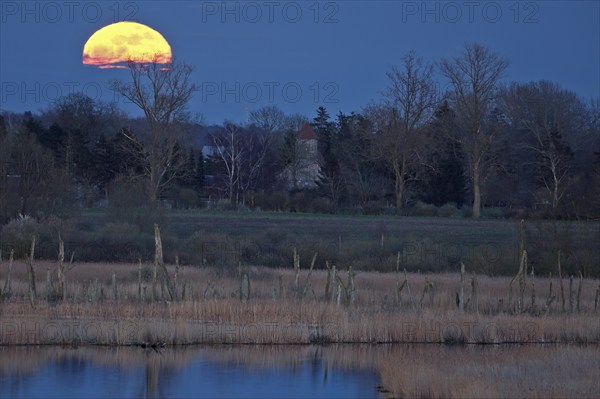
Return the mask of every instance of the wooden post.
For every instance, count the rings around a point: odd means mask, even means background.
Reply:
[[[336,301],[338,282],[336,267],[334,264],[332,267],[332,282],[331,293],[330,302],[333,303]]]
[[[283,282],[283,278],[282,274],[279,274],[278,278],[279,282],[279,286],[278,299],[282,299],[284,294],[283,291],[284,291]]]
[[[576,302],[576,309],[578,313],[580,310],[580,303],[582,288],[583,280],[583,276],[581,272],[579,272],[579,281],[577,293]]]
[[[116,278],[116,273],[113,271],[111,279],[111,282],[113,294],[113,298],[116,302],[118,299],[117,285]]]
[[[519,311],[522,311],[524,306],[524,294],[526,285],[527,265],[527,251],[523,249],[522,253],[520,269],[519,274],[519,288],[520,292],[519,301],[519,306],[518,304]]]
[[[34,252],[35,252],[36,237],[33,236],[31,245],[30,254],[26,256],[26,262],[28,271],[29,289],[29,295],[31,304],[33,304],[37,296],[36,290],[35,277],[35,273],[33,267]]]
[[[163,283],[161,287],[164,291],[164,287],[166,284],[166,291],[169,296],[171,301],[174,300],[174,294],[172,291],[172,286],[169,275],[163,260],[163,255],[161,238],[158,224],[154,224],[155,242],[155,269],[160,267],[164,278],[162,279]]]
[[[354,281],[355,273],[352,268],[352,266],[350,266],[348,272],[348,284],[347,282],[348,287],[347,289],[348,303],[349,305],[353,305],[355,300],[355,285]]]
[[[51,273],[49,268],[47,268],[46,279],[46,299],[49,303],[51,301],[52,297],[53,290],[51,277]]]
[[[551,309],[551,306],[554,300],[555,300],[555,296],[553,294],[553,289],[552,276],[550,273],[549,278],[549,294],[547,299],[546,300],[546,304],[547,312],[549,313]]]
[[[176,302],[178,299],[178,291],[179,293],[178,284],[178,276],[180,267],[179,262],[179,258],[176,254],[175,261],[176,265],[175,270],[173,281],[173,284],[174,298]]]
[[[250,296],[250,285],[249,276],[247,272],[243,272],[240,285],[240,299],[242,302],[246,302],[249,300]]]
[[[295,273],[294,288],[296,296],[298,296],[299,292],[299,282],[300,262],[300,257],[296,248],[294,246],[293,253],[293,262]]]
[[[330,292],[332,281],[332,270],[328,260],[326,262],[327,275],[326,279],[325,290],[324,295],[325,301],[329,301],[330,297]]]
[[[139,258],[138,261],[138,298],[141,302],[142,300],[142,265],[141,258]]]
[[[575,294],[573,288],[573,277],[571,274],[569,281],[569,309],[571,313],[574,311],[574,306]]]
[[[464,281],[465,267],[464,263],[461,262],[460,283],[459,293],[458,298],[459,306],[458,306],[460,311],[464,311]]]
[[[471,301],[471,309],[473,309],[477,314],[479,310],[478,307],[478,285],[476,277],[476,275],[474,274],[471,281],[471,287],[472,289],[470,303]]]
[[[308,273],[306,278],[306,282],[302,292],[302,297],[304,298],[307,294],[309,290],[312,292],[314,298],[315,296],[314,291],[312,286],[311,277],[314,267],[318,254],[316,251],[312,259]]]
[[[11,277],[14,258],[14,250],[10,250],[9,262],[8,271],[2,293],[3,298],[10,298],[11,294]]]
[[[65,277],[64,254],[64,241],[59,236],[59,252],[58,259],[59,263],[57,273],[58,286],[57,290],[59,295],[60,295],[62,300],[65,300]]]
[[[408,282],[407,275],[407,271],[405,267],[404,272],[405,280],[406,284],[407,292],[413,306],[413,311],[416,307],[416,302],[412,295],[410,285]]]
[[[565,298],[563,281],[561,269],[561,252],[562,251],[558,250],[558,257],[557,261],[558,271],[560,283],[561,300],[562,306],[562,312],[565,312]]]
[[[532,290],[531,293],[531,311],[534,312],[536,311],[536,298],[535,285],[535,281],[533,276],[532,274],[531,283]]]

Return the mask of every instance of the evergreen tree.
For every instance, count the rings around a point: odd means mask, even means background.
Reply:
[[[5,119],[3,115],[0,115],[0,140],[7,136],[7,131]]]
[[[430,176],[428,181],[424,198],[425,202],[432,203],[438,206],[451,202],[460,207],[464,202],[466,194],[466,179],[464,173],[464,155],[459,144],[454,138],[457,127],[456,122],[456,114],[445,101],[436,112],[432,123],[430,126],[440,144],[434,158],[435,158],[434,171]]]
[[[338,172],[338,162],[335,155],[334,150],[336,138],[336,126],[334,122],[330,121],[330,117],[326,109],[322,106],[320,106],[317,111],[317,116],[312,120],[314,121],[312,125],[318,140],[318,147],[320,155],[322,159],[321,166],[321,170],[324,175],[330,175]]]
[[[144,146],[137,138],[134,132],[124,127],[121,132],[113,137],[110,142],[111,163],[113,168],[114,175],[120,174],[134,177],[142,175],[147,162],[147,153],[143,152]],[[139,156],[131,156],[136,153]],[[124,131],[126,135],[122,133]]]
[[[190,147],[190,149],[185,161],[185,165],[176,180],[179,185],[183,187],[195,188],[196,162],[193,148]]]
[[[105,190],[112,179],[114,178],[116,174],[114,148],[104,135],[101,135],[93,147],[94,165],[95,172],[94,176],[100,190]]]

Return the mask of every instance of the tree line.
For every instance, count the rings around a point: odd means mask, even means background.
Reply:
[[[130,118],[113,104],[103,103],[77,93],[61,98],[39,114],[4,112],[0,118],[0,215],[4,222],[20,214],[41,217],[74,208],[105,206],[148,207],[170,206],[192,208],[214,203],[229,209],[242,207],[265,210],[292,211],[413,214],[444,206],[478,218],[485,209],[501,210],[501,216],[535,216],[557,218],[600,218],[600,106],[598,99],[585,101],[553,81],[505,82],[509,61],[478,43],[466,44],[460,55],[431,64],[412,51],[404,56],[402,64],[388,70],[388,86],[377,101],[371,102],[357,112],[330,115],[327,109],[319,106],[314,116],[287,115],[276,106],[267,106],[251,112],[247,121],[240,123],[229,121],[208,127],[190,117],[187,107],[196,87],[191,78],[192,66],[178,62],[166,68],[157,63],[129,65],[131,82],[112,81],[112,87],[141,109],[143,118]],[[296,178],[308,161],[318,165],[319,174],[313,187],[300,186]],[[307,154],[307,147],[297,133],[309,122],[317,138],[317,154]],[[440,93],[436,84],[438,75],[449,82],[449,90]]]

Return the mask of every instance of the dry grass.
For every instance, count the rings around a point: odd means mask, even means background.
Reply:
[[[546,305],[550,282],[547,278],[535,278],[536,306],[532,306],[530,282],[525,293],[525,310],[517,313],[515,304],[507,305],[509,278],[478,276],[477,307],[468,302],[464,313],[457,309],[456,300],[460,279],[458,274],[408,274],[410,290],[404,290],[401,304],[396,301],[395,292],[399,276],[394,273],[358,272],[355,279],[355,302],[349,307],[324,300],[326,272],[314,270],[310,278],[312,288],[304,296],[295,289],[295,274],[293,269],[242,268],[242,273],[236,269],[181,267],[178,276],[178,301],[150,301],[151,280],[146,279],[142,285],[148,289],[145,299],[139,299],[137,264],[79,264],[67,274],[67,301],[46,301],[46,274],[39,271],[55,268],[53,263],[39,262],[35,264],[39,299],[32,306],[29,302],[26,269],[24,263],[16,262],[13,268],[12,296],[0,304],[0,344],[33,344],[62,343],[122,345],[150,343],[180,344],[234,342],[253,343],[397,342],[476,343],[539,342],[600,342],[600,314],[593,309],[598,280],[583,279],[579,311],[569,309],[567,284],[567,310],[562,311],[560,298]],[[241,274],[250,275],[250,301],[241,303],[239,293]],[[308,270],[300,270],[299,291],[305,286]],[[111,278],[113,271],[117,277],[117,297],[112,293]],[[427,281],[433,285],[433,295],[422,295]],[[471,297],[470,286],[465,287],[466,302]],[[554,279],[553,293],[558,294],[558,280]],[[346,285],[347,273],[343,270],[339,275]],[[169,273],[175,272],[171,264]]]
[[[378,364],[383,386],[397,397],[408,398],[564,398],[566,397],[591,398],[597,397],[599,386],[597,379],[600,365],[600,350],[599,346],[584,347],[559,345],[544,346],[532,345],[531,346],[471,347],[458,349],[450,347],[436,346],[392,347],[387,355],[381,358]]]

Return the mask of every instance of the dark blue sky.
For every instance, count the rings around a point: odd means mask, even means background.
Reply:
[[[171,45],[174,56],[195,66],[194,78],[199,88],[190,105],[190,112],[203,115],[207,123],[219,123],[226,119],[245,122],[248,112],[265,105],[278,105],[287,113],[302,113],[312,118],[318,105],[325,105],[331,113],[357,111],[379,97],[386,85],[386,71],[394,64],[400,64],[403,55],[413,49],[430,62],[459,54],[465,42],[475,40],[511,60],[507,79],[519,81],[552,80],[577,93],[585,100],[600,96],[600,1],[464,1],[452,2],[392,1],[278,1],[194,2],[133,1],[129,2],[38,2],[2,1],[0,12],[0,109],[20,112],[42,110],[57,96],[77,91],[108,102],[116,98],[106,85],[110,78],[128,79],[127,70],[100,70],[82,65],[82,48],[89,36],[105,25],[121,20],[134,20],[160,31]],[[134,114],[134,108],[117,98],[123,108]],[[440,91],[447,83],[440,77]]]

